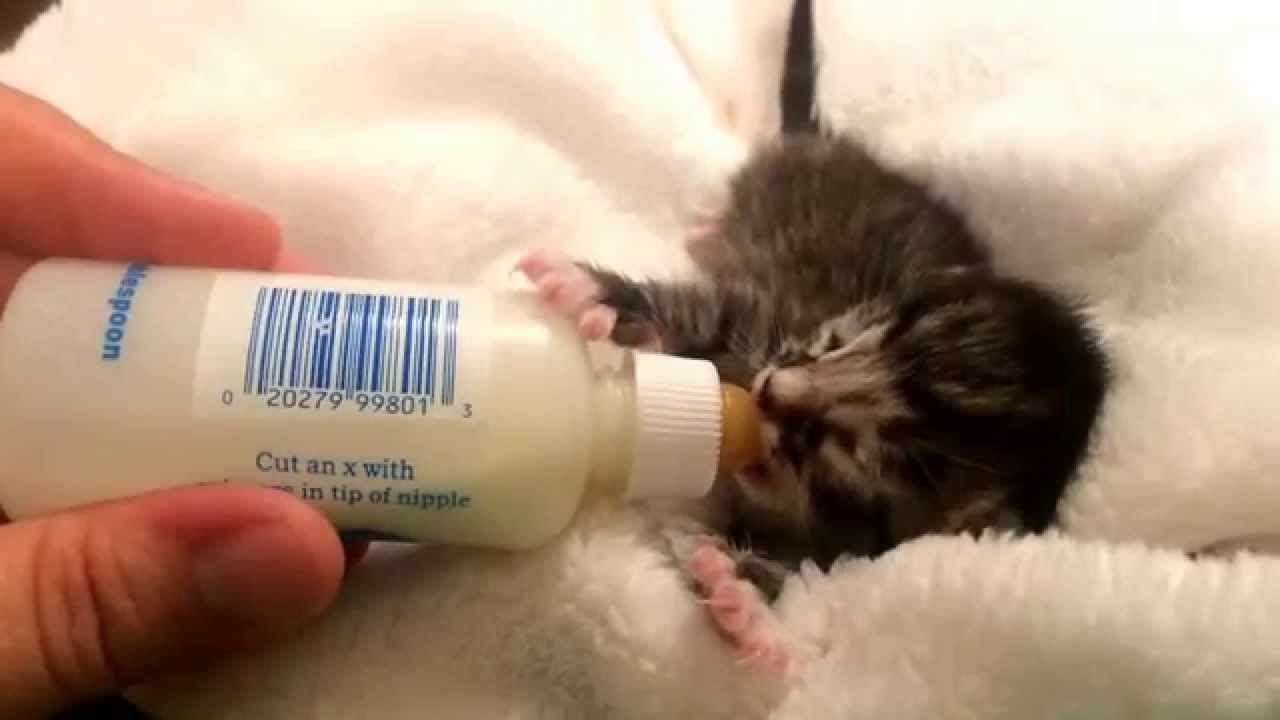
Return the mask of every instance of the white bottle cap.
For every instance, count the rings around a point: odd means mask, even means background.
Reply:
[[[701,498],[710,492],[717,473],[721,441],[722,399],[718,372],[711,362],[638,351],[634,356],[636,415],[632,465],[625,497],[629,499],[644,498]]]

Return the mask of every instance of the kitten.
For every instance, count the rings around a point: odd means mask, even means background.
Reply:
[[[814,135],[788,137],[758,151],[730,183],[728,203],[692,228],[689,247],[703,273],[691,283],[629,279],[616,272],[543,252],[531,254],[520,265],[550,303],[578,317],[584,336],[713,361],[724,379],[751,389],[766,419],[763,431],[767,457],[715,494],[729,520],[716,530],[725,541],[693,552],[688,566],[709,597],[713,616],[749,652],[767,656],[777,649],[753,621],[753,608],[738,578],[749,580],[771,602],[788,574],[808,558],[824,569],[842,555],[873,557],[921,534],[979,532],[990,527],[1037,533],[1050,526],[1063,491],[1085,454],[1109,379],[1102,347],[1075,306],[1028,282],[1000,275],[961,217],[904,177],[884,169],[849,138]]]

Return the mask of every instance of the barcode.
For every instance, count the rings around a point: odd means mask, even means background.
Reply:
[[[453,405],[457,371],[459,303],[456,299],[354,293],[293,288],[265,287],[258,290],[249,337],[244,373],[244,393],[262,395],[281,389],[328,391],[353,397],[358,393],[390,393],[410,395],[446,406]]]

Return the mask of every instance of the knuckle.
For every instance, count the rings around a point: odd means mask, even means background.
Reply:
[[[137,626],[137,604],[128,579],[113,546],[113,538],[76,515],[49,519],[37,541],[33,558],[34,631],[45,670],[52,686],[71,695],[80,695],[111,687],[123,680],[113,650],[112,638],[119,631]]]

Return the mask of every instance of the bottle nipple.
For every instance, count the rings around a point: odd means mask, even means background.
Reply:
[[[729,476],[760,460],[764,454],[761,436],[762,418],[759,409],[750,393],[739,386],[721,383],[722,409],[722,427],[718,475]]]

